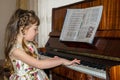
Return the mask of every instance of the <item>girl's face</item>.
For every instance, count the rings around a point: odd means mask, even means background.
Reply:
[[[37,24],[32,24],[30,28],[26,29],[25,32],[24,38],[28,41],[32,41],[36,38],[35,37],[38,33],[38,26],[35,25]]]

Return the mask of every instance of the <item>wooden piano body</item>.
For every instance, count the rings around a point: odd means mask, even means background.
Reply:
[[[52,15],[52,31],[49,35],[50,37],[46,45],[46,49],[47,49],[46,55],[51,56],[55,56],[55,55],[63,57],[68,59],[72,59],[77,58],[81,60],[81,65],[89,66],[94,68],[103,69],[105,72],[105,77],[101,77],[86,73],[84,71],[82,72],[73,68],[73,69],[63,66],[61,66],[54,68],[49,71],[51,71],[53,80],[94,80],[104,80],[109,79],[109,69],[111,66],[118,65],[120,64],[120,4],[119,6],[120,0],[84,0],[86,1],[79,2],[69,5],[57,8],[53,8]],[[86,8],[94,6],[98,6],[99,5],[103,5],[103,11],[102,16],[99,27],[96,33],[94,40],[92,44],[77,42],[67,42],[61,41],[59,40],[61,32],[65,17],[66,13],[66,10],[71,8],[73,9]],[[98,74],[94,72],[92,72],[95,74]],[[94,71],[93,69],[92,71]]]

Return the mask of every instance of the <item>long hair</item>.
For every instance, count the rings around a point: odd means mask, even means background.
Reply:
[[[5,46],[4,44],[5,50],[4,49],[5,57],[5,63],[6,61],[5,66],[10,69],[11,73],[12,72],[14,71],[13,66],[10,59],[9,54],[13,46],[16,42],[17,36],[20,32],[20,28],[22,27],[23,28],[22,32],[24,35],[24,31],[25,29],[31,27],[28,25],[37,23],[37,27],[40,23],[40,21],[38,17],[35,13],[35,12],[31,10],[27,10],[19,9],[15,11],[15,12],[10,19],[9,23],[7,25],[6,29],[5,33],[6,31],[5,36]],[[33,56],[34,56],[34,54],[30,52],[26,44],[25,43],[24,38],[22,41],[22,46],[25,52],[30,55]]]

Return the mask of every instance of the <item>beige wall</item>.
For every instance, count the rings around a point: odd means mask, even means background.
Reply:
[[[16,8],[16,0],[0,0],[0,59],[4,59],[3,44],[4,46],[3,42],[4,44],[4,35],[5,29],[10,17]]]

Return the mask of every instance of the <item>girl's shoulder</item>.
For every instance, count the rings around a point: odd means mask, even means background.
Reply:
[[[22,44],[21,44],[15,43],[17,44],[14,44],[13,48],[22,48]]]
[[[10,55],[14,52],[12,51],[18,50],[18,49],[23,51],[22,45],[20,44],[14,44],[9,54]]]
[[[22,44],[18,44],[18,43],[14,45],[12,49],[13,50],[18,49],[23,50]]]

